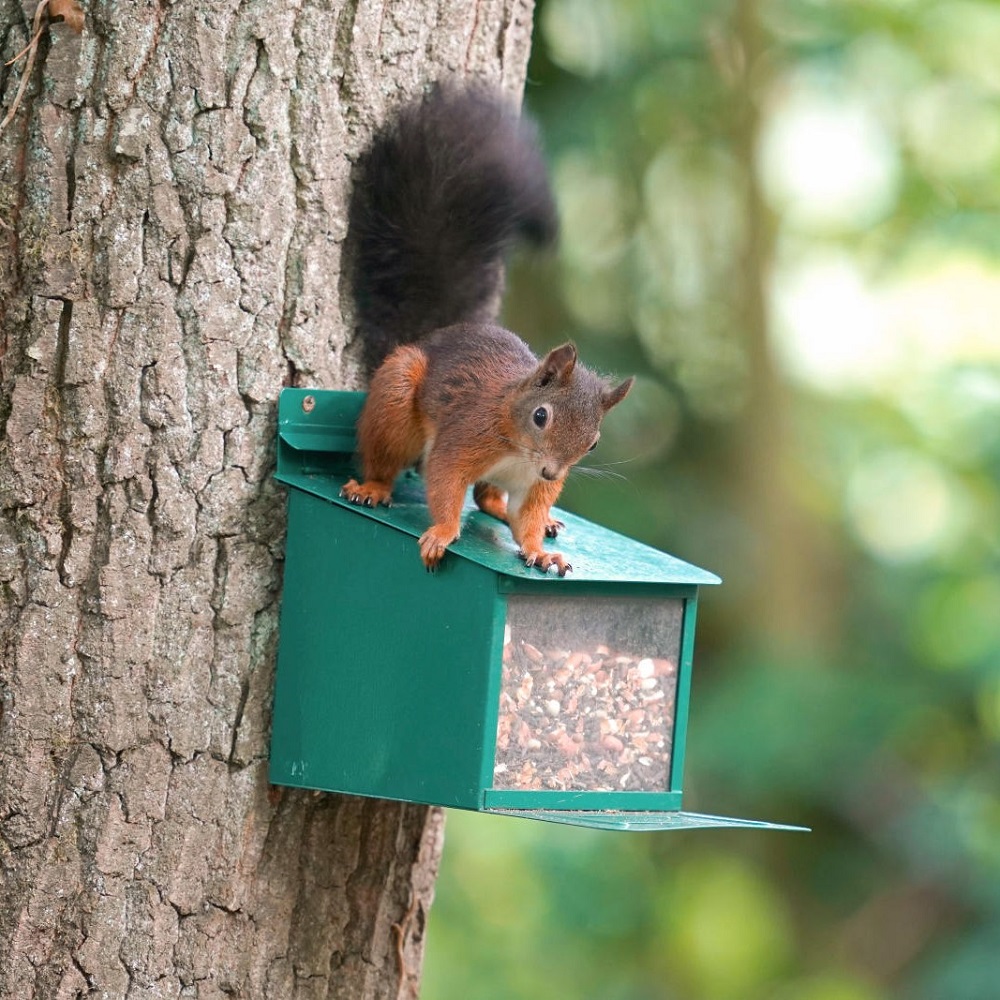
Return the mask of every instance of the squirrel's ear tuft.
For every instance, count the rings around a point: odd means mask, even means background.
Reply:
[[[567,342],[549,352],[539,365],[533,377],[534,384],[539,387],[544,387],[554,382],[565,382],[571,375],[577,360],[577,350],[573,342]]]
[[[616,387],[610,389],[606,389],[602,395],[602,404],[605,412],[609,410],[623,400],[634,384],[634,376],[627,379]]]

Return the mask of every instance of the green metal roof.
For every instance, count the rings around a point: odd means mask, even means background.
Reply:
[[[279,401],[279,441],[277,479],[418,539],[429,524],[420,477],[411,471],[403,474],[395,484],[392,508],[358,506],[339,497],[340,486],[353,474],[351,460],[354,447],[354,425],[364,399],[364,393],[285,389]],[[566,525],[552,547],[564,553],[574,569],[564,578],[525,566],[516,555],[516,546],[507,526],[482,512],[467,498],[460,539],[448,549],[451,556],[466,559],[506,577],[520,580],[547,581],[560,586],[584,583],[643,583],[697,585],[721,583],[716,575],[556,507],[553,514]]]

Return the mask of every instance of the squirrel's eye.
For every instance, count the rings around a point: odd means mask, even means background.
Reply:
[[[548,423],[550,416],[550,412],[548,406],[540,406],[532,413],[532,419],[535,425],[539,428],[544,428]]]

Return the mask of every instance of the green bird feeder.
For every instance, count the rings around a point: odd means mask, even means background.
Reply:
[[[358,507],[339,497],[340,486],[352,475],[356,424],[364,393],[285,389],[280,396],[277,478],[288,487],[288,529],[269,775],[274,784],[425,803],[598,828],[644,830],[721,826],[783,828],[773,824],[682,812],[682,783],[698,587],[720,582],[717,576],[563,511],[560,543],[574,567],[565,578],[526,567],[517,556],[508,527],[468,505],[460,537],[433,575],[424,570],[415,541],[429,524],[418,475],[407,472],[396,484],[392,508]]]

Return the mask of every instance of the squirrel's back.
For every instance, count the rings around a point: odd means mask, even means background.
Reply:
[[[397,344],[410,342],[435,329],[459,323],[492,323],[499,310],[506,252],[520,238],[539,245],[552,241],[557,231],[556,212],[535,129],[511,107],[485,89],[438,84],[422,99],[404,107],[377,133],[356,167],[349,213],[349,255],[357,319],[368,369],[372,371]]]

